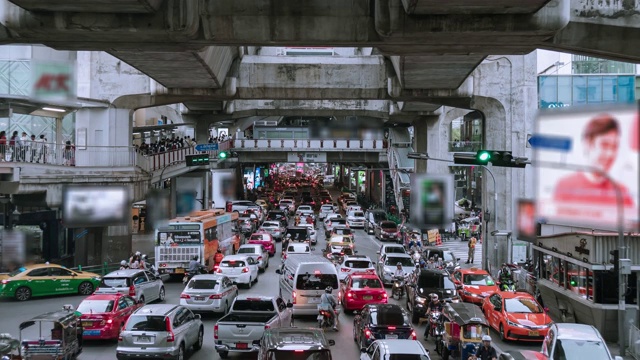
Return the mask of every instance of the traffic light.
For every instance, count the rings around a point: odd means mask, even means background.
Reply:
[[[522,168],[526,167],[526,162],[516,161],[513,156],[511,151],[482,150],[478,150],[476,154],[470,153],[454,153],[454,163],[458,164],[477,165],[486,165],[490,163],[494,166],[499,167],[511,167]]]
[[[228,158],[229,156],[228,152],[222,151],[218,153],[218,159],[220,160],[224,160]]]
[[[208,165],[210,160],[208,154],[197,154],[193,155],[187,155],[186,158],[186,166],[195,166]]]
[[[613,257],[614,258],[609,261],[614,265],[613,270],[613,272],[618,275],[619,269],[620,260],[619,255],[619,250],[613,250],[609,252]]]

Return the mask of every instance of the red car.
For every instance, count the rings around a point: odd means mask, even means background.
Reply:
[[[372,304],[386,304],[388,300],[388,295],[379,278],[376,274],[368,272],[356,272],[346,277],[342,286],[342,306],[345,311],[361,310],[365,305]]]
[[[484,299],[482,306],[483,313],[491,327],[498,331],[502,340],[542,341],[546,336],[552,324],[552,320],[541,306],[537,302],[534,297],[525,292],[498,292]]]
[[[476,268],[472,268],[468,269],[461,269],[455,270],[452,276],[453,281],[459,289],[460,296],[463,301],[472,303],[481,304],[485,298],[499,291],[499,289],[494,280],[487,271]]]
[[[83,331],[83,338],[88,340],[111,339],[117,339],[121,329],[132,313],[145,304],[137,301],[130,296],[119,293],[114,294],[108,294],[92,295],[84,299],[79,305],[76,311],[81,313],[81,320]]]
[[[271,234],[264,232],[258,232],[251,235],[247,242],[249,244],[258,244],[262,245],[266,249],[270,256],[274,256],[276,249],[275,242]]]

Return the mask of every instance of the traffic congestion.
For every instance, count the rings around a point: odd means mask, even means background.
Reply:
[[[584,360],[598,351],[612,359],[599,334],[575,324],[554,324],[537,295],[515,288],[514,267],[505,264],[497,280],[473,263],[466,264],[449,248],[467,246],[465,241],[446,242],[436,245],[422,243],[404,222],[398,224],[361,207],[355,196],[324,181],[321,169],[306,175],[285,172],[256,194],[259,199],[228,202],[225,209],[199,210],[185,217],[173,219],[156,230],[154,263],[133,258],[123,261],[121,268],[102,276],[49,263],[22,267],[0,277],[4,319],[0,324],[7,356],[44,359],[106,359],[167,358],[171,359],[252,358],[275,360],[384,359],[395,360],[524,358],[529,359],[563,358],[559,351],[584,352]],[[597,339],[588,347],[571,344],[576,333]],[[555,342],[562,333],[562,344]]]

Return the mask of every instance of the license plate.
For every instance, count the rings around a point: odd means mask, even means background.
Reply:
[[[84,330],[83,333],[84,336],[99,336],[100,334],[100,330]]]
[[[202,296],[195,296],[194,299],[200,301],[204,300],[204,297]]]
[[[85,328],[93,326],[93,322],[82,322],[82,327]]]
[[[246,343],[236,343],[236,348],[239,349],[246,349],[248,348],[248,344]]]
[[[318,315],[317,318],[317,320],[323,320],[323,316],[322,315]]]
[[[537,331],[529,331],[529,336],[531,336],[535,337],[539,336],[539,332]]]
[[[385,335],[385,339],[398,339],[398,335]]]
[[[371,296],[363,296],[363,300],[372,300],[373,297]]]
[[[184,273],[184,269],[180,268],[176,268],[175,271],[176,274],[182,274]]]
[[[137,339],[138,342],[146,343],[150,343],[151,342],[151,338],[150,337],[142,336],[138,336]]]
[[[308,302],[312,304],[316,304],[320,303],[320,298],[318,297],[310,297]]]

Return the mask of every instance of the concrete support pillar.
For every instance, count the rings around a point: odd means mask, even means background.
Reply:
[[[423,153],[427,153],[428,149],[427,145],[428,143],[428,117],[422,117],[413,123],[414,130],[413,149],[417,152]],[[415,162],[415,173],[420,174],[427,173],[427,161],[419,160]]]
[[[132,246],[131,227],[129,223],[125,225],[117,226],[110,226],[103,228],[101,240],[98,244],[101,244],[101,249],[95,249],[101,251],[101,261],[95,264],[106,262],[109,264],[117,263],[124,259],[128,259],[131,252],[139,251],[137,249],[133,249]],[[151,253],[146,255],[151,256]]]
[[[198,144],[201,144],[208,143],[209,137],[209,129],[210,123],[206,121],[200,120],[195,123],[195,139]]]
[[[111,107],[103,108],[82,108],[76,114],[76,151],[75,160],[77,166],[131,166],[133,158],[131,149],[132,145],[133,113],[130,109],[119,109]],[[78,146],[78,144],[86,144],[86,146]]]
[[[202,208],[206,210],[206,209],[210,209],[213,208],[212,199],[212,176],[211,171],[204,172],[203,201],[203,205]]]
[[[59,117],[55,119],[55,143],[58,147],[59,146],[63,144],[63,128],[62,121],[63,123],[63,118]]]

